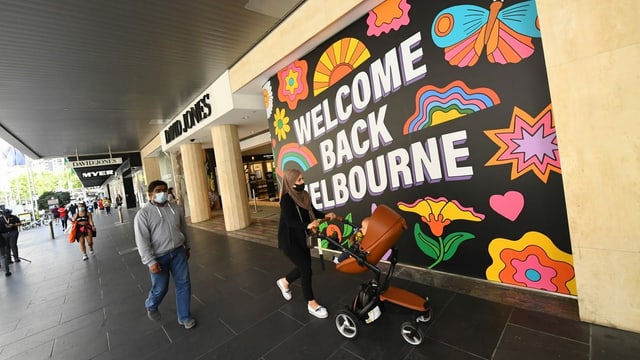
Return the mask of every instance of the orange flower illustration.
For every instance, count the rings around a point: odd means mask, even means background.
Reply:
[[[513,240],[502,238],[493,239],[489,245],[488,250],[493,262],[486,270],[486,276],[488,280],[558,293],[577,295],[577,289],[572,255],[561,250],[555,245],[551,239],[544,234],[534,231],[526,232],[520,239]]]
[[[414,233],[416,242],[421,251],[435,260],[428,268],[431,269],[443,261],[449,260],[456,252],[460,244],[465,241],[475,238],[475,235],[467,232],[456,232],[446,235],[443,239],[444,228],[454,220],[481,221],[486,217],[484,215],[476,212],[471,208],[466,208],[462,206],[455,200],[449,200],[443,197],[436,199],[427,197],[410,204],[399,202],[398,205],[399,209],[408,212],[412,212],[420,215],[422,221],[428,225],[431,232],[437,239],[433,239],[423,232],[418,222],[414,225]]]

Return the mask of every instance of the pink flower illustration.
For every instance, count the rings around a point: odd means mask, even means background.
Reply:
[[[309,87],[307,81],[308,66],[306,60],[297,60],[292,63],[280,71],[279,71],[277,76],[279,81],[278,88],[278,99],[282,102],[286,102],[288,106],[291,110],[296,109],[299,100],[303,100],[307,98],[309,91]]]

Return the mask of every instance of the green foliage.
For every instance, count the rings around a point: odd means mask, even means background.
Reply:
[[[58,205],[66,205],[70,203],[71,199],[71,194],[66,191],[58,192],[48,191],[42,194],[41,194],[37,201],[37,206],[39,210],[44,210],[49,209],[48,200],[54,199],[58,199]]]
[[[82,184],[72,169],[67,169],[55,172],[46,170],[40,171],[32,171],[30,174],[26,168],[15,168],[12,173],[7,174],[10,178],[8,183],[9,187],[0,191],[0,197],[6,199],[11,199],[20,204],[30,204],[32,200],[31,196],[38,196],[37,205],[38,209],[48,209],[47,200],[53,196],[59,199],[61,203],[69,203],[70,199],[70,193],[65,190],[82,189]]]

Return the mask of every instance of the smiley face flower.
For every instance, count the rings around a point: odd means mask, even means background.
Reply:
[[[273,125],[274,125],[275,133],[277,136],[279,141],[285,140],[288,132],[290,131],[289,118],[286,114],[285,109],[281,108],[276,108]]]

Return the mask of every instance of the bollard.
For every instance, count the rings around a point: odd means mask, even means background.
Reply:
[[[51,238],[52,240],[55,239],[54,232],[53,221],[50,221],[49,224]]]
[[[119,219],[120,223],[123,223],[122,206],[118,206],[117,210],[118,210]]]
[[[258,212],[257,205],[257,200],[255,192],[255,189],[253,189],[252,192],[254,203],[254,213],[257,213]]]

